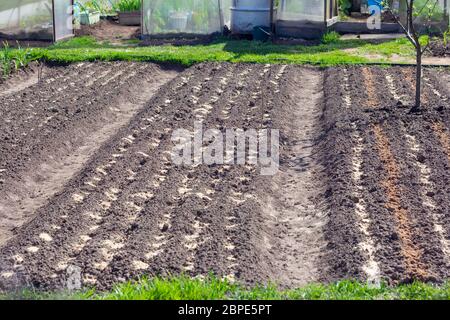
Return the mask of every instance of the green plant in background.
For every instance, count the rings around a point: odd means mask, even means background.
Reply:
[[[93,2],[91,1],[87,1],[83,2],[80,1],[75,3],[77,5],[78,5],[81,10],[81,12],[86,13],[95,12],[97,11]]]
[[[21,68],[25,67],[33,60],[30,54],[30,49],[26,48],[26,49],[22,48],[19,44],[15,50],[11,49],[8,42],[3,42],[3,45],[0,51],[0,65],[2,76],[5,80],[13,71],[17,71]]]
[[[117,0],[80,0],[75,2],[75,4],[79,6],[82,12],[87,12],[85,13],[94,12],[99,12],[103,15],[111,14],[119,10],[117,8],[116,6]]]
[[[339,0],[339,6],[340,12],[348,16],[350,15],[350,11],[352,7],[352,0]]]
[[[450,27],[448,30],[443,33],[443,40],[445,48],[447,46],[449,42],[448,42],[450,38]]]
[[[5,78],[11,73],[12,69],[12,51],[8,43],[7,42],[3,42],[3,46],[0,52],[0,64],[3,78]]]
[[[116,5],[117,10],[120,12],[127,12],[140,11],[141,9],[141,0],[120,0]]]
[[[17,45],[17,50],[15,50],[13,59],[14,63],[15,71],[17,71],[21,68],[23,68],[27,66],[32,60],[30,53],[30,49],[28,48],[25,49],[20,46],[18,42]]]
[[[415,0],[414,7],[414,15],[419,21],[426,22],[430,21],[433,22],[442,22],[445,16],[445,13],[443,9],[440,5],[438,0],[431,1],[429,0]]]

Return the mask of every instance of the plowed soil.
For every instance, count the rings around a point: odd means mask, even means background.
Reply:
[[[430,44],[429,50],[428,50],[430,55],[437,57],[449,57],[450,55],[450,44],[448,43],[444,44],[444,41],[439,39],[439,40],[432,41]]]
[[[417,279],[427,281],[440,281],[448,277],[449,241],[449,218],[447,181],[449,177],[449,161],[445,144],[449,132],[448,85],[434,70],[426,70],[424,79],[423,110],[420,114],[410,113],[414,91],[413,83],[414,73],[413,69],[397,68],[382,69],[374,68],[349,68],[345,69],[328,69],[325,83],[326,88],[334,86],[333,90],[326,90],[324,133],[328,135],[325,146],[327,157],[325,166],[329,173],[327,196],[330,202],[330,218],[325,230],[329,250],[327,260],[334,280],[344,278],[355,278],[376,280],[383,279],[393,282],[407,282]],[[367,80],[370,73],[371,82]]]
[[[286,287],[293,287],[312,282],[350,278],[373,281],[408,282],[415,279],[438,282],[448,277],[450,217],[449,209],[450,147],[447,73],[426,69],[422,113],[410,113],[414,74],[412,69],[360,67],[320,69],[292,66],[206,63],[182,71],[149,64],[105,63],[46,68],[41,81],[0,96],[2,123],[0,127],[0,229],[0,288],[30,286],[40,289],[65,288],[74,266],[81,270],[82,284],[107,289],[115,283],[143,275],[186,274],[205,277],[210,271],[220,276],[250,284],[272,281]],[[280,129],[280,170],[274,176],[262,176],[254,165],[177,166],[171,162],[172,132],[178,128],[192,129],[195,120],[203,120],[205,128]]]
[[[34,211],[61,189],[108,137],[112,135],[131,118],[156,91],[160,86],[176,76],[179,71],[173,70],[150,64],[130,64],[126,63],[102,64],[85,63],[66,67],[44,67],[39,77],[40,68],[36,66],[26,74],[19,74],[3,85],[0,94],[0,111],[2,122],[0,133],[0,211],[0,245],[11,236],[11,230],[25,221],[34,216]]]

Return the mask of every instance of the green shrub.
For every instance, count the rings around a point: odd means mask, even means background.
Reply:
[[[323,35],[321,41],[323,44],[327,44],[334,43],[338,42],[340,38],[340,34],[334,31],[330,31],[332,32],[328,32]]]
[[[117,3],[117,7],[118,11],[123,12],[127,12],[140,11],[141,9],[141,1],[139,0],[122,0]]]
[[[352,1],[350,0],[339,0],[339,8],[341,12],[347,15],[350,15],[350,11],[352,6]]]

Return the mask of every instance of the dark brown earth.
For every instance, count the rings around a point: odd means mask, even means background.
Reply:
[[[0,77],[0,97],[7,95],[12,94],[28,87],[38,82],[39,75],[41,70],[42,70],[46,67],[40,63],[36,62],[31,62],[26,68],[15,70],[12,74],[7,77]],[[0,67],[0,74],[2,71]]]
[[[433,40],[431,41],[429,46],[428,51],[431,56],[438,57],[450,57],[450,43],[447,42],[446,45],[443,40],[439,39],[437,40]]]
[[[329,69],[325,87],[331,87],[333,83],[349,84],[346,91],[339,87],[327,91],[324,130],[331,139],[326,141],[323,147],[327,154],[324,165],[329,171],[330,180],[327,195],[330,200],[330,221],[325,230],[329,250],[327,260],[335,280],[343,278],[374,278],[378,268],[381,278],[396,282],[408,282],[414,279],[439,281],[448,277],[448,241],[449,230],[448,191],[445,183],[449,177],[449,160],[436,134],[435,124],[442,125],[442,136],[447,137],[449,120],[448,93],[434,71],[426,71],[423,100],[425,109],[419,114],[410,114],[413,92],[413,70],[401,68],[378,69],[374,68],[348,68],[346,80],[341,69]],[[358,184],[347,175],[356,175],[355,156],[359,152],[360,172]],[[360,269],[361,261],[368,261],[370,257],[379,267]],[[352,99],[348,105],[342,102],[342,96]],[[366,226],[365,232],[361,232],[355,225]],[[366,214],[361,223],[361,210]],[[358,145],[358,138],[361,150],[354,152]],[[354,189],[359,190],[355,197]]]
[[[117,21],[111,20],[102,20],[98,23],[93,25],[82,25],[74,31],[76,36],[90,36],[94,37],[97,41],[110,41],[125,40],[138,39],[140,35],[140,27],[132,26],[128,26],[120,25]]]
[[[205,276],[210,272],[249,284],[271,281],[291,288],[306,283],[350,278],[378,282],[382,279],[395,283],[417,279],[439,282],[448,277],[450,250],[449,177],[450,152],[448,86],[444,77],[433,70],[426,70],[422,113],[410,113],[414,69],[362,67],[318,69],[293,66],[207,63],[189,68],[174,78],[176,71],[149,64],[89,64],[89,69],[113,74],[135,70],[137,74],[122,83],[120,74],[112,87],[102,86],[100,77],[91,86],[77,65],[49,69],[42,83],[0,97],[2,117],[6,121],[0,132],[1,164],[2,172],[0,226],[9,239],[0,250],[0,287],[31,286],[40,289],[65,288],[74,266],[80,268],[83,285],[109,289],[112,284],[145,274],[158,275],[185,273],[194,276]],[[194,120],[204,120],[204,128],[280,129],[280,170],[274,176],[262,176],[258,167],[251,165],[176,166],[171,162],[172,132],[178,128],[193,129]],[[111,113],[124,97],[142,97],[134,108],[126,104],[118,109],[135,110],[100,139],[94,134],[113,121]],[[91,146],[74,168],[67,160],[77,156],[85,144]],[[55,180],[52,169],[65,177]],[[16,229],[10,221],[19,216]],[[49,169],[54,159],[61,165]],[[72,87],[72,93],[58,89]]]
[[[82,25],[74,31],[76,36],[91,36],[98,41],[107,41],[117,45],[131,45],[127,40],[137,40],[141,38],[141,28],[138,26],[128,26],[120,25],[117,20],[109,19],[102,20],[98,23],[93,25]],[[183,37],[178,37],[174,38],[169,36],[160,38],[146,38],[136,44],[142,46],[156,46],[171,45],[175,46],[194,45],[202,45],[210,43],[218,37],[214,35],[209,35],[193,37],[186,35]]]
[[[112,135],[131,118],[156,91],[164,83],[177,75],[178,71],[151,64],[107,63],[83,63],[66,67],[43,67],[35,66],[24,73],[19,73],[1,86],[0,99],[0,112],[3,123],[0,133],[0,194],[1,224],[0,245],[11,236],[11,229],[20,225],[34,215],[34,211],[60,190],[63,186],[83,165],[108,137]]]

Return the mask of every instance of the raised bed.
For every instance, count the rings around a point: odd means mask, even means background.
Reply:
[[[122,25],[129,26],[137,26],[141,25],[141,18],[142,16],[140,11],[137,11],[133,12],[119,12],[118,15],[119,19],[119,23]]]

